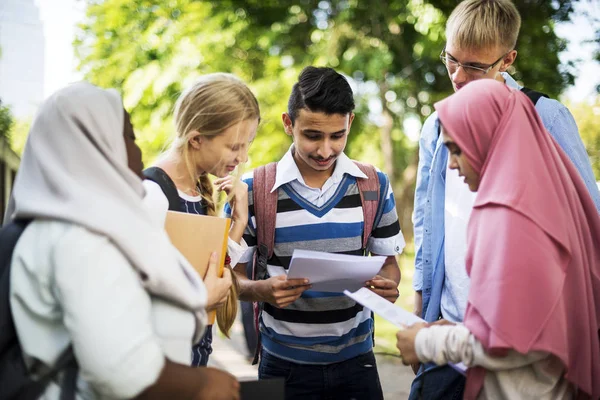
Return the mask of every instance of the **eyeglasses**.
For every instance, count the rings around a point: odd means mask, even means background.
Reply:
[[[446,52],[445,47],[440,55],[440,59],[446,67],[450,73],[454,73],[459,67],[462,67],[464,71],[468,74],[473,77],[481,77],[485,75],[501,61],[510,51],[501,56],[501,57],[487,67],[478,67],[471,65],[466,65],[461,63],[454,59],[451,55]]]

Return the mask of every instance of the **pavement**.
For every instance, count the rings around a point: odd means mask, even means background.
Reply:
[[[227,371],[235,376],[241,381],[253,380],[257,379],[257,366],[251,366],[251,358],[245,344],[242,324],[238,314],[238,319],[232,328],[231,333],[231,339],[227,339],[215,326],[213,345],[213,352],[209,359],[209,366],[213,366]],[[411,368],[403,365],[400,358],[376,353],[377,364],[385,399],[396,400],[401,400],[408,399],[410,389],[410,385],[414,376]]]

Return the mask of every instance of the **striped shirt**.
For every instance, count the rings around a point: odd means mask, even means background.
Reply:
[[[322,204],[318,206],[307,199],[309,191],[315,191],[296,178],[277,187],[278,197],[274,250],[273,255],[268,261],[268,276],[275,276],[287,273],[294,249],[302,249],[364,256],[366,250],[362,248],[362,237],[364,224],[362,207],[356,179],[365,175],[344,155],[337,160],[333,175],[321,190],[329,189],[326,194],[319,196]],[[306,291],[297,301],[283,309],[265,303],[260,322],[263,348],[277,357],[298,363],[313,364],[328,364],[347,360],[371,350],[373,323],[371,312],[341,293]],[[383,205],[383,214],[369,241],[368,250],[379,255],[395,255],[402,251],[404,243],[398,220],[391,186]],[[249,177],[243,180],[248,184],[249,198],[249,224],[244,237],[250,249],[240,262],[247,262],[256,245],[256,225],[253,202],[253,179]],[[297,169],[290,150],[278,164],[277,172]],[[382,178],[384,173],[378,172]]]

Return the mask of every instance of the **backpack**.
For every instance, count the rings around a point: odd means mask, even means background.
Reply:
[[[545,94],[526,87],[522,87],[521,92],[523,93],[531,100],[534,105],[535,106],[540,98],[542,97],[549,98],[549,96]]]
[[[158,167],[150,167],[142,171],[145,178],[158,184],[167,198],[169,205],[169,211],[176,211],[185,212],[181,204],[179,195],[176,186],[171,178],[167,174],[165,171]]]
[[[23,355],[18,339],[10,306],[10,274],[13,250],[19,238],[31,220],[13,220],[0,230],[0,389],[0,400],[32,400],[41,397],[49,383],[56,378],[59,372],[64,370],[60,400],[75,399],[76,384],[78,368],[71,345],[61,354],[55,364],[35,380],[31,377],[23,359]]]
[[[265,280],[267,275],[267,261],[273,254],[278,194],[277,190],[270,192],[275,183],[277,162],[256,168],[253,173],[253,204],[255,215],[257,238],[257,250],[254,256],[252,274],[252,280]],[[364,225],[362,247],[366,250],[368,240],[373,230],[378,224],[383,212],[383,204],[388,192],[389,182],[386,175],[381,176],[385,179],[381,181],[376,169],[371,165],[353,161],[369,179],[357,178],[357,182],[363,211]],[[253,302],[255,330],[259,334],[259,321],[263,303]],[[253,361],[253,365],[258,362],[261,346],[260,333],[258,339]]]

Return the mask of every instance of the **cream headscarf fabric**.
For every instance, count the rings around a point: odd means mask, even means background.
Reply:
[[[142,202],[145,192],[141,179],[129,169],[123,133],[124,127],[124,110],[120,96],[116,91],[100,89],[88,83],[83,82],[71,85],[57,92],[42,105],[30,131],[7,213],[8,218],[44,218],[68,221],[110,238],[139,273],[141,282],[150,293],[172,301],[193,312],[198,322],[194,340],[199,340],[205,325],[206,290],[200,277],[171,244],[165,232],[154,224]]]

